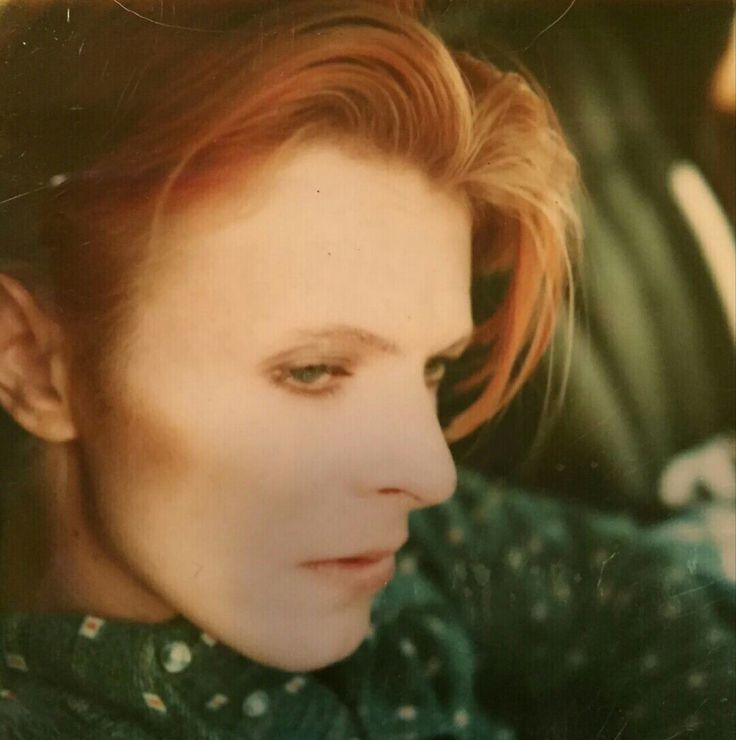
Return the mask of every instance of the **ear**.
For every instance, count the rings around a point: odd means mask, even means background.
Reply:
[[[34,298],[22,284],[5,274],[0,274],[0,403],[19,425],[35,436],[50,442],[63,442],[77,437],[70,408],[67,363],[62,351],[63,346],[60,328],[40,307]]]

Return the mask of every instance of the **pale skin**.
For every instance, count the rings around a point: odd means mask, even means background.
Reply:
[[[318,144],[303,148],[249,183],[238,183],[167,222],[160,246],[167,262],[147,289],[133,320],[134,331],[119,369],[122,392],[109,412],[98,411],[72,376],[61,333],[16,282],[4,277],[0,291],[0,400],[21,425],[46,442],[64,462],[65,480],[44,497],[46,550],[32,588],[31,609],[73,611],[154,622],[181,614],[246,656],[290,671],[315,669],[350,655],[367,635],[375,591],[306,567],[305,563],[375,550],[397,551],[407,539],[409,512],[446,501],[455,488],[456,470],[436,415],[436,391],[446,358],[459,355],[471,335],[471,217],[461,196],[440,190],[409,166]],[[88,484],[81,485],[80,449],[89,469]]]

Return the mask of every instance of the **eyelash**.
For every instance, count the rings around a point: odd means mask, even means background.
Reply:
[[[329,363],[310,363],[302,365],[290,366],[279,368],[275,374],[275,381],[289,391],[305,396],[317,396],[332,395],[339,390],[339,383],[338,378],[349,377],[353,374],[343,366]],[[428,387],[435,390],[439,387],[446,373],[448,364],[453,360],[449,357],[437,356],[429,360],[425,365],[425,376]],[[317,383],[295,377],[300,373],[311,373],[316,373],[320,377],[329,376],[328,385],[319,386]]]

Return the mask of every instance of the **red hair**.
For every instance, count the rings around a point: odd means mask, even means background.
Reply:
[[[151,226],[213,185],[225,185],[232,169],[253,173],[283,148],[315,140],[337,140],[417,167],[441,187],[466,195],[474,218],[474,265],[476,273],[508,272],[509,285],[499,309],[477,327],[476,341],[488,349],[485,363],[464,385],[483,387],[473,404],[452,421],[446,431],[451,440],[464,435],[505,405],[532,372],[551,339],[559,308],[566,297],[578,222],[572,202],[578,173],[550,106],[519,74],[502,72],[486,62],[449,51],[439,37],[417,19],[422,3],[409,0],[283,0],[267,3],[219,0],[208,5],[193,3],[188,23],[142,19],[149,2],[126,3],[130,13],[117,6],[83,3],[70,13],[84,31],[76,61],[65,60],[72,72],[56,105],[108,110],[112,115],[89,124],[95,140],[45,202],[41,238],[49,268],[47,290],[53,307],[86,364],[99,370],[124,346],[125,320],[161,258],[156,252]],[[51,2],[58,15],[69,4]],[[64,135],[85,135],[84,127]],[[106,61],[109,78],[101,73]]]

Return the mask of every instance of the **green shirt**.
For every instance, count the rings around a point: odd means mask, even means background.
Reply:
[[[154,625],[100,619],[91,615],[5,615],[0,622],[4,654],[0,699],[0,737],[12,740],[181,738],[203,740],[274,738],[349,740],[353,738],[487,738],[491,740],[665,740],[682,737],[719,740],[736,737],[734,590],[721,574],[717,555],[701,537],[695,519],[675,538],[671,527],[643,529],[624,518],[610,517],[490,483],[471,472],[461,471],[458,492],[446,505],[412,514],[411,539],[399,557],[396,577],[375,602],[372,633],[355,653],[343,662],[314,673],[296,674],[265,667],[235,653],[181,618]]]

